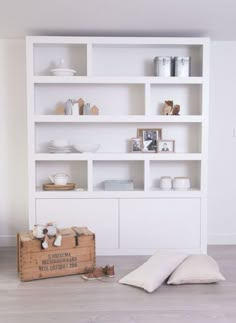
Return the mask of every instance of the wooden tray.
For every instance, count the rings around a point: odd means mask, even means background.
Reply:
[[[72,183],[68,183],[65,185],[58,185],[51,183],[46,183],[48,184],[43,184],[43,190],[48,191],[61,191],[74,190],[76,185],[77,184]]]

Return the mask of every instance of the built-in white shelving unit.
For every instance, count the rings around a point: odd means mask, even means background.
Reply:
[[[209,39],[204,38],[178,38],[82,37],[46,37],[27,37],[28,142],[29,170],[29,223],[30,229],[36,223],[57,222],[60,227],[69,226],[87,226],[96,233],[97,254],[151,254],[158,248],[183,250],[190,252],[206,252],[207,240],[207,162],[208,138]],[[162,128],[162,138],[175,140],[175,153],[130,153],[130,138],[136,137],[137,128]],[[191,75],[187,77],[154,77],[154,60],[155,56],[191,56]],[[69,138],[71,144],[84,143],[98,143],[102,146],[97,153],[81,153],[53,154],[48,152],[48,144],[51,139]],[[81,97],[86,101],[97,105],[100,110],[100,115],[56,115],[56,105],[70,99],[77,99]],[[58,172],[66,172],[82,191],[42,191],[42,185],[48,182],[48,176]],[[186,191],[160,190],[159,185],[161,176],[189,176],[191,183],[191,189]],[[108,179],[134,180],[134,191],[104,191],[103,182]],[[78,71],[77,76],[51,76],[50,71],[61,58],[72,68]],[[180,116],[163,116],[163,105],[165,100],[172,100],[181,106]]]

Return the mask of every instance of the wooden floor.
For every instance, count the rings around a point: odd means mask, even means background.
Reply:
[[[123,257],[98,257],[97,264],[115,264],[117,274],[115,279],[110,279],[106,282],[96,281],[85,282],[80,276],[70,276],[23,283],[18,280],[16,270],[15,248],[0,248],[0,323],[7,323],[46,323],[50,322],[65,323],[87,323],[91,322],[106,323],[116,323],[120,322],[129,323],[147,323],[151,322],[160,323],[209,323],[213,322],[226,323],[236,323],[236,246],[217,246],[209,248],[209,252],[218,262],[222,272],[226,276],[226,281],[219,284],[203,285],[169,286],[164,285],[153,293],[149,294],[140,289],[118,284],[118,279],[145,261],[147,256]]]

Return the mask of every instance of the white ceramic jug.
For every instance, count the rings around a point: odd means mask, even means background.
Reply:
[[[49,178],[53,184],[58,185],[66,185],[68,183],[69,175],[62,173],[57,173],[57,174],[49,176]]]

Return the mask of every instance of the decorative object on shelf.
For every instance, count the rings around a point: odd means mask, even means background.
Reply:
[[[190,189],[191,185],[190,184],[190,179],[187,177],[175,177],[173,180],[173,188],[176,190],[186,190]]]
[[[76,70],[70,69],[71,68],[66,68],[65,64],[65,60],[62,58],[61,57],[59,64],[58,63],[57,68],[51,69],[50,72],[51,72],[53,76],[72,76],[76,74],[77,73]]]
[[[99,115],[99,108],[95,105],[91,107],[90,112],[89,114],[92,115]]]
[[[164,77],[168,77],[172,76],[172,57],[168,56],[158,56],[154,58],[154,74],[155,76]]]
[[[180,105],[174,105],[172,113],[172,115],[179,115],[180,109]]]
[[[139,138],[131,138],[131,152],[134,153],[142,152],[143,148],[143,144],[142,137],[137,137]]]
[[[81,97],[78,101],[79,113],[81,115],[83,115],[83,111],[85,103],[85,102]]]
[[[64,105],[64,109],[65,115],[72,115],[72,108],[74,103],[72,99],[68,99],[65,103]]]
[[[83,108],[83,115],[89,115],[90,113],[90,103],[85,103],[85,104]]]
[[[142,152],[148,152],[152,153],[153,152],[157,152],[157,143],[162,137],[162,128],[152,129],[148,128],[150,129],[138,129],[137,132],[137,137],[141,137],[142,139],[142,143],[143,147]]]
[[[189,77],[190,75],[190,69],[191,57],[189,56],[185,56],[181,57],[174,57],[175,75],[175,76],[180,77]]]
[[[172,178],[169,176],[164,176],[160,178],[160,189],[165,190],[170,190],[172,187]]]
[[[78,144],[74,145],[75,150],[81,153],[93,153],[97,152],[100,147],[100,144]]]
[[[43,249],[47,249],[48,247],[49,236],[50,237],[55,237],[54,243],[52,244],[57,247],[61,246],[61,243],[62,237],[58,232],[58,230],[55,223],[49,223],[45,225],[34,225],[33,232],[32,230],[33,235],[36,239],[40,239],[42,242],[41,246],[42,244]]]
[[[79,115],[79,110],[78,101],[74,101],[73,103],[72,110],[72,115],[77,116]]]
[[[171,153],[175,152],[175,141],[173,140],[158,140],[157,145],[157,152],[160,153]]]
[[[163,112],[164,112],[164,115],[179,115],[180,109],[180,105],[174,105],[174,102],[170,100],[166,100],[168,101],[165,101]]]
[[[43,190],[48,191],[65,191],[74,190],[76,186],[76,184],[74,183],[68,183],[65,185],[58,185],[51,183],[46,183],[48,184],[43,184]]]
[[[69,175],[62,173],[58,173],[50,176],[48,176],[52,183],[56,185],[66,185],[68,181],[69,177]]]
[[[65,113],[65,108],[64,103],[60,102],[59,101],[56,105],[55,110],[55,114],[58,115],[64,115]]]
[[[130,191],[134,190],[134,184],[133,180],[106,180],[103,182],[104,186],[104,190],[107,191]]]
[[[69,153],[73,150],[72,149],[71,145],[70,145],[68,140],[64,139],[55,139],[57,140],[52,140],[49,142],[48,151],[51,153]]]

